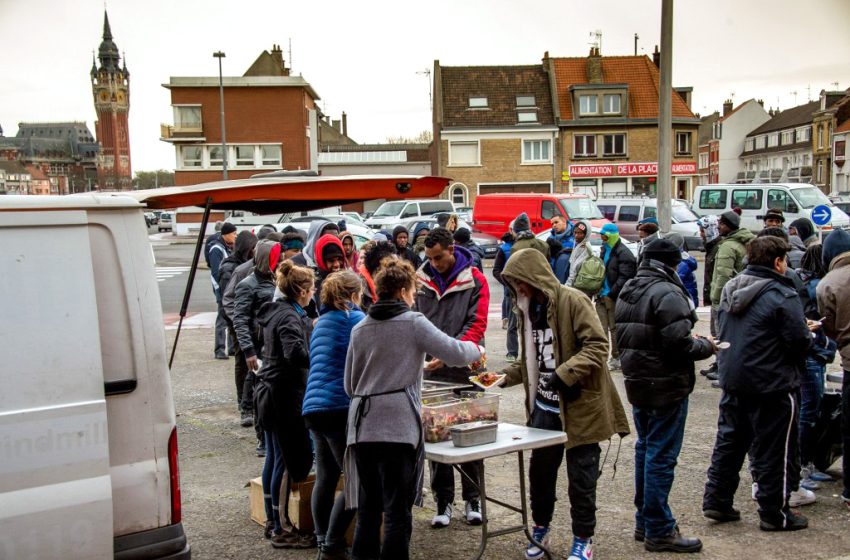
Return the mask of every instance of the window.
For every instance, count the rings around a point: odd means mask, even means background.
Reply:
[[[516,102],[518,107],[534,107],[536,104],[535,97],[530,95],[524,96],[516,96]]]
[[[840,140],[835,142],[834,146],[833,155],[836,160],[844,159],[846,148],[846,140]]]
[[[745,144],[745,151],[752,151],[754,148],[754,139],[752,138],[747,138]]]
[[[595,135],[574,135],[574,156],[578,157],[582,157],[596,156]]]
[[[259,148],[261,148],[262,166],[281,166],[281,147],[276,145],[264,145]]]
[[[690,146],[690,139],[691,135],[690,132],[676,132],[676,155],[685,155],[691,153]]]
[[[525,122],[537,122],[537,111],[521,111],[517,113],[518,122],[522,123]]]
[[[790,200],[787,192],[783,190],[772,189],[768,191],[768,203],[767,205],[768,209],[774,208],[782,210],[784,212],[793,212],[789,205]]]
[[[209,146],[209,158],[211,167],[220,167],[223,165],[222,154],[222,150],[221,146]]]
[[[580,95],[580,115],[597,114],[598,112],[598,97],[595,95]]]
[[[824,144],[824,127],[819,125],[818,130],[818,135],[817,142],[818,148],[823,148]]]
[[[646,206],[645,208],[644,206],[644,219],[649,218],[657,218],[657,208],[655,207]]]
[[[816,177],[816,183],[823,183],[824,167],[824,160],[817,160]]]
[[[185,167],[202,167],[202,148],[199,146],[181,146],[182,166]]]
[[[523,163],[540,162],[550,163],[550,140],[525,140],[523,143]]]
[[[796,139],[798,143],[800,142],[811,141],[811,127],[804,127],[797,129]]]
[[[786,131],[782,132],[781,139],[781,145],[789,145],[794,143],[794,130],[790,131]]]
[[[756,149],[762,149],[766,147],[766,136],[763,135],[756,138]]]
[[[488,97],[469,97],[469,108],[488,108]]]
[[[254,146],[235,145],[236,157],[236,166],[254,166]]]
[[[775,147],[779,145],[779,133],[773,133],[768,136],[768,147]]]
[[[603,156],[624,156],[626,152],[625,146],[626,134],[607,134],[603,136]]]
[[[726,209],[727,201],[727,191],[720,189],[707,189],[702,191],[700,195],[699,206],[701,209],[716,210]]]
[[[699,167],[702,168],[707,168],[709,164],[708,158],[709,154],[705,153],[700,153],[699,156]]]
[[[616,205],[598,204],[597,205],[598,208],[603,215],[604,218],[610,221],[614,221],[615,217]]]
[[[551,220],[555,216],[563,215],[562,214],[556,204],[552,201],[544,200],[541,207],[541,218],[544,220]]]
[[[445,200],[440,201],[424,202],[419,203],[421,215],[431,215],[440,212],[446,212],[453,213],[454,209],[451,204],[451,203]]]
[[[418,207],[416,203],[409,203],[404,209],[400,217],[403,218],[407,218],[417,216],[419,215]]]
[[[455,205],[462,206],[465,204],[465,194],[463,188],[459,186],[452,188],[452,201]]]
[[[478,141],[471,142],[449,142],[449,165],[454,166],[475,166],[479,165],[479,156]]]
[[[640,206],[625,206],[625,205],[620,208],[619,212],[618,221],[625,222],[637,222],[639,218],[640,210]]]
[[[755,189],[751,190],[732,190],[732,207],[739,207],[744,210],[760,210],[762,206],[764,191],[760,189]]]
[[[202,125],[201,106],[174,106],[174,128],[178,131],[202,131]]]
[[[608,114],[621,114],[621,96],[618,94],[604,94],[603,99],[603,113]]]
[[[722,139],[723,122],[719,121],[715,121],[712,126],[712,139]]]

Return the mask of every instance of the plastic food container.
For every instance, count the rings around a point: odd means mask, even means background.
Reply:
[[[452,442],[455,447],[469,447],[496,442],[498,422],[492,421],[477,421],[469,423],[457,425],[450,428]]]
[[[500,393],[463,391],[459,397],[452,395],[440,395],[435,397],[423,398],[421,414],[423,424],[424,440],[429,443],[448,441],[451,437],[450,428],[456,425],[479,421],[498,421]]]

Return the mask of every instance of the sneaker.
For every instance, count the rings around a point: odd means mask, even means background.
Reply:
[[[715,380],[711,382],[711,387],[716,389],[720,389],[721,388],[719,382],[716,380]]]
[[[741,517],[740,511],[731,507],[727,510],[713,509],[707,509],[703,510],[704,517],[711,519],[719,523],[722,523],[734,521],[739,521]]]
[[[611,358],[608,362],[608,367],[609,371],[621,370],[621,364],[619,359],[617,358]]]
[[[711,364],[708,368],[702,369],[700,370],[700,374],[704,376],[708,376],[709,374],[716,373],[717,371],[717,363],[715,360],[715,362]]]
[[[220,352],[215,354],[215,358],[221,360],[226,360],[229,358],[228,357],[224,352]]]
[[[437,511],[431,522],[431,528],[444,528],[449,526],[453,511],[453,506],[449,503],[447,504],[438,504]]]
[[[593,545],[592,538],[584,539],[574,536],[570,554],[566,560],[591,560],[593,556]]]
[[[811,491],[801,487],[801,488],[790,493],[788,504],[791,507],[798,507],[815,503],[817,499],[816,495]]]
[[[807,477],[813,481],[818,482],[825,482],[832,481],[833,477],[826,473],[820,471],[812,464],[814,463],[810,463],[803,467],[803,472]]]
[[[645,538],[645,529],[643,528],[637,527],[634,529],[633,536],[635,541],[640,542],[644,542]]]
[[[710,380],[715,382],[719,380],[719,374],[715,369],[715,371],[707,373],[706,375],[706,379]]]
[[[267,539],[271,539],[274,533],[273,528],[274,524],[272,520],[267,520],[264,527],[264,538]]]
[[[506,354],[506,361],[510,363],[512,363],[516,361],[517,360],[517,356],[513,354]]]
[[[502,321],[502,330],[507,330],[508,326],[508,320],[507,318],[503,318]]]
[[[782,515],[782,519],[775,522],[769,522],[763,519],[760,522],[760,529],[764,531],[793,531],[805,529],[808,527],[808,519],[804,516],[789,510]]]
[[[250,412],[242,412],[240,418],[240,427],[253,427],[254,423],[253,417]]]
[[[257,457],[265,457],[266,455],[266,446],[264,441],[259,439],[257,441],[257,445],[255,450]]]
[[[809,477],[807,475],[806,477],[802,477],[799,484],[800,488],[805,489],[810,491],[819,490],[820,488],[820,484]]]
[[[466,522],[470,525],[482,525],[483,519],[480,509],[480,500],[470,500],[465,502],[465,514]]]
[[[848,493],[846,491],[841,494],[841,497],[842,501],[847,508],[849,511],[850,509],[850,497],[848,497]]]
[[[285,531],[278,534],[274,534],[271,539],[271,544],[273,548],[280,549],[304,549],[313,548],[316,546],[315,535],[302,535],[294,531]]]
[[[548,547],[549,543],[549,534],[550,528],[547,526],[534,525],[532,529],[532,537],[535,542],[538,543],[544,547]],[[543,557],[545,555],[545,551],[538,544],[530,543],[527,548],[525,555],[526,560],[536,560]]]
[[[702,544],[699,539],[682,536],[677,526],[668,536],[657,538],[646,538],[644,544],[645,551],[656,552],[667,551],[681,553],[694,553],[699,552],[702,548]]]
[[[333,550],[322,547],[320,547],[320,551],[318,557],[317,555],[317,560],[349,560],[349,557],[347,553],[345,548]]]

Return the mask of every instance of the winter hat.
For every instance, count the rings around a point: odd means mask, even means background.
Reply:
[[[409,232],[406,227],[402,226],[403,225],[398,225],[393,229],[392,234],[392,239],[395,244],[397,241],[398,236],[402,233],[408,234],[408,238],[409,236]]]
[[[220,231],[222,235],[226,235],[231,233],[236,232],[237,228],[232,223],[226,222],[222,225],[222,226]]]
[[[722,213],[718,221],[724,223],[729,227],[734,230],[740,228],[740,215],[732,211],[727,211]]]
[[[347,230],[346,219],[342,219],[337,222],[337,228],[338,226],[340,232],[343,232]]]
[[[513,230],[518,234],[522,232],[531,230],[529,218],[525,212],[523,212],[516,217],[513,223]]]
[[[666,238],[652,240],[645,248],[642,254],[644,258],[658,261],[672,268],[676,268],[682,259],[681,254],[681,249],[671,240]]]
[[[258,240],[262,240],[267,238],[270,233],[276,232],[275,227],[269,224],[266,224],[261,227],[257,233]]]
[[[823,244],[823,264],[828,271],[832,262],[835,258],[846,252],[850,251],[850,234],[844,230],[838,229],[829,234]]]
[[[675,232],[670,232],[663,236],[663,238],[673,243],[680,251],[684,249],[684,238],[681,233]]]
[[[329,260],[333,258],[342,258],[343,252],[337,244],[328,243],[322,250],[323,261]]]
[[[588,227],[586,223],[584,222],[579,222],[575,225],[574,230],[574,232],[580,230],[587,236],[588,231]]]
[[[802,217],[791,222],[790,227],[795,228],[800,239],[804,242],[815,235],[815,231],[814,226],[808,218]]]
[[[453,236],[455,243],[460,244],[464,244],[469,242],[471,238],[470,232],[467,228],[461,227],[454,232]]]
[[[371,240],[379,242],[387,242],[389,241],[389,237],[383,233],[378,232],[380,233],[376,233],[372,236]]]
[[[717,215],[708,215],[701,217],[698,221],[698,225],[704,231],[706,243],[712,241],[720,236],[717,226],[719,221]]]
[[[284,250],[291,250],[296,249],[303,250],[304,246],[304,242],[302,238],[298,237],[286,239],[281,242]]]
[[[637,223],[641,224],[653,224],[658,225],[658,221],[656,217],[652,217],[644,218]]]
[[[413,229],[413,238],[414,240],[422,234],[427,235],[430,230],[428,222],[417,222]]]
[[[732,212],[733,212],[739,216],[743,215],[742,214],[742,208],[738,206],[734,207],[733,206]]]
[[[608,223],[603,226],[600,231],[600,234],[603,235],[619,234],[618,227],[612,223]]]
[[[771,219],[775,220],[779,220],[781,223],[785,223],[785,218],[781,210],[777,209],[769,209],[767,213],[764,215],[763,220],[766,221]]]

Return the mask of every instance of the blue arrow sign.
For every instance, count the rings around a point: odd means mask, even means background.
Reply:
[[[812,220],[816,225],[821,226],[828,224],[830,222],[832,214],[830,207],[823,205],[819,205],[813,209],[811,214]]]

